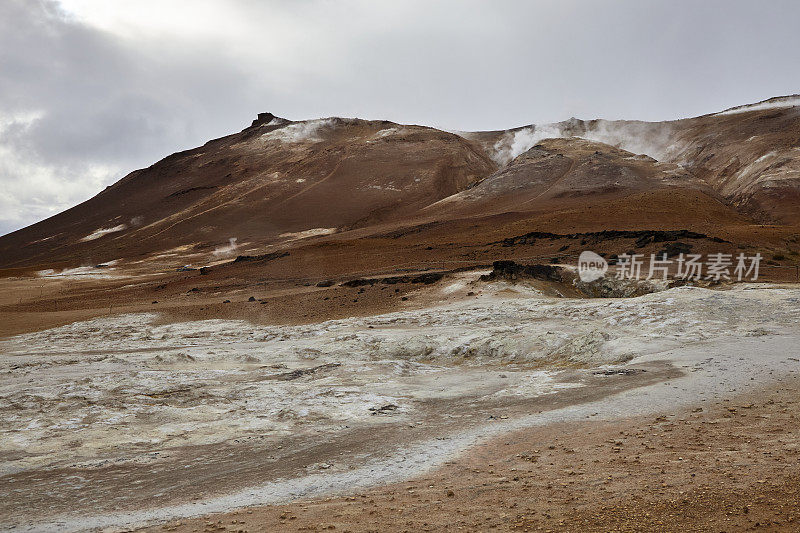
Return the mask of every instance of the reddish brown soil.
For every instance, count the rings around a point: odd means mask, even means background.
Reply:
[[[800,107],[654,124],[629,123],[648,135],[666,133],[682,148],[659,163],[604,144],[575,139],[547,140],[502,169],[491,158],[491,149],[505,131],[463,137],[429,128],[376,121],[334,119],[318,138],[293,145],[266,142],[262,136],[278,130],[265,119],[239,133],[178,154],[133,173],[84,204],[0,239],[0,337],[114,313],[159,311],[164,321],[238,317],[258,323],[309,323],[334,318],[425,307],[438,301],[437,286],[409,281],[346,288],[341,282],[371,276],[394,276],[486,266],[497,260],[572,264],[583,249],[611,254],[659,252],[665,244],[598,233],[609,230],[688,231],[701,235],[678,240],[696,253],[762,253],[762,280],[800,281],[800,198],[795,150],[800,133]],[[638,418],[607,424],[588,422],[523,431],[484,445],[427,477],[349,497],[247,510],[164,527],[182,531],[259,530],[422,531],[426,530],[675,531],[798,530],[798,383],[791,382],[730,402],[655,418]],[[37,270],[89,266],[118,259],[107,279],[38,277]],[[227,257],[213,252],[235,236],[241,248]],[[125,229],[87,240],[94,231],[119,225]],[[297,239],[304,230],[336,231],[327,235]],[[205,270],[178,271],[184,264],[211,265]],[[593,124],[575,121],[576,136]],[[237,254],[265,257],[234,263]],[[402,130],[388,137],[377,134],[393,127]],[[519,239],[533,232],[551,235]]]
[[[297,233],[308,230],[337,232],[300,243],[357,243],[366,236],[414,234],[433,251],[425,255],[407,247],[415,240],[395,240],[400,255],[416,263],[422,255],[433,261],[451,258],[456,250],[436,250],[444,246],[480,247],[494,241],[534,230],[563,234],[618,229],[687,229],[721,237],[737,234],[736,246],[771,248],[780,256],[798,248],[797,208],[800,186],[796,178],[796,141],[800,132],[800,107],[719,116],[708,116],[667,123],[614,122],[612,127],[639,128],[642,137],[659,136],[675,149],[660,162],[605,144],[576,138],[546,139],[501,168],[493,159],[495,142],[507,132],[492,132],[464,137],[424,127],[353,119],[329,119],[316,129],[314,123],[281,125],[259,122],[241,132],[171,156],[145,169],[137,170],[83,204],[44,221],[0,238],[0,268],[33,271],[44,268],[72,268],[114,260],[139,261],[181,247],[174,260],[204,264],[214,259],[212,252],[235,237],[248,254],[297,247]],[[310,276],[338,265],[338,254],[315,266],[303,265],[300,276]],[[288,128],[311,128],[315,133],[287,143],[276,140]],[[596,126],[596,122],[569,121],[572,134],[581,135]],[[117,227],[123,229],[90,239],[97,230]],[[772,236],[757,224],[775,224]]]
[[[417,294],[423,286],[411,283],[381,284],[359,288],[340,287],[343,281],[372,276],[400,276],[405,274],[468,268],[489,268],[493,261],[509,259],[528,264],[556,262],[573,265],[583,249],[612,254],[631,252],[643,254],[659,253],[666,243],[637,244],[634,238],[598,237],[595,232],[607,229],[624,230],[654,229],[647,222],[649,214],[636,207],[643,205],[663,213],[677,213],[677,205],[689,205],[704,198],[691,191],[665,194],[649,192],[624,200],[597,201],[594,205],[582,204],[556,213],[528,214],[513,213],[424,224],[405,229],[360,230],[320,239],[291,243],[278,248],[283,257],[224,263],[199,271],[177,272],[181,259],[137,264],[124,262],[108,272],[128,276],[109,279],[70,279],[31,277],[32,271],[5,270],[0,297],[0,335],[26,332],[111,313],[151,311],[163,312],[168,320],[216,318],[243,318],[258,323],[305,323],[350,316],[362,316],[431,304],[431,300]],[[678,240],[692,246],[692,253],[762,253],[761,280],[793,282],[800,280],[800,227],[750,224],[722,225],[719,220],[728,209],[720,205],[720,216],[712,209],[702,210],[704,219],[685,226],[678,220],[660,224],[657,229],[691,230],[707,237]],[[535,231],[553,232],[557,236],[523,241],[503,241]],[[595,211],[625,213],[623,219],[592,220]],[[318,287],[319,282],[332,282],[331,287]]]
[[[763,254],[762,280],[800,281],[800,226],[788,213],[797,212],[792,178],[767,186],[757,173],[742,181],[736,173],[763,154],[776,159],[767,170],[770,176],[793,172],[792,150],[800,127],[800,109],[791,108],[718,117],[709,116],[672,123],[613,123],[640,128],[643,135],[668,132],[683,149],[661,163],[608,145],[576,138],[544,140],[501,169],[491,158],[494,145],[507,132],[490,132],[462,137],[430,128],[377,121],[333,119],[313,137],[289,144],[268,139],[282,128],[263,119],[239,133],[169,157],[148,168],[133,173],[84,204],[0,239],[0,275],[10,292],[0,296],[0,336],[29,331],[113,312],[160,310],[168,319],[243,318],[264,323],[295,323],[382,312],[421,304],[415,287],[407,283],[356,290],[337,288],[339,282],[366,276],[482,267],[506,258],[525,263],[574,263],[582,250],[612,254],[661,252],[665,243],[639,243],[636,239],[597,235],[606,230],[691,231],[705,236],[680,242],[696,253]],[[114,260],[116,279],[97,280],[78,278],[68,281],[37,277],[36,271],[90,266]],[[226,256],[213,253],[235,236],[239,247]],[[86,241],[95,230],[119,225],[126,229]],[[185,264],[212,265],[203,276],[198,270],[177,272]],[[571,121],[576,136],[592,126],[594,122]],[[295,233],[311,229],[336,233],[300,238]],[[264,259],[233,263],[236,255],[267,255]],[[548,232],[548,238],[513,240],[531,232]],[[335,284],[327,289],[315,285],[330,280]]]
[[[185,532],[206,531],[490,531],[797,531],[800,527],[798,460],[800,456],[800,404],[796,394],[797,380],[774,384],[763,391],[713,405],[699,403],[689,409],[655,417],[635,418],[612,423],[572,423],[522,431],[481,445],[463,457],[426,477],[349,496],[244,510],[171,523],[149,529]]]

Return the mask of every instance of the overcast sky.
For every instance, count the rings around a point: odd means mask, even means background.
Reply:
[[[693,116],[775,96],[800,92],[800,1],[782,1],[565,1],[419,1],[93,0],[0,0],[0,234],[18,229],[81,202],[136,168],[147,166],[168,154],[244,128],[261,110],[292,119],[344,116],[391,120],[461,130],[498,129],[570,118],[628,118],[659,120]]]

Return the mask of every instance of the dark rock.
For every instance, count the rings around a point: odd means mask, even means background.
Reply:
[[[682,254],[688,254],[692,251],[693,245],[679,241],[666,244],[661,250],[656,253],[657,257],[660,258],[665,254],[669,257],[673,257]]]
[[[313,374],[323,370],[331,370],[342,365],[339,363],[329,363],[306,369],[299,369],[283,373],[270,376],[267,379],[282,381],[288,381],[300,378],[301,377]]]
[[[218,188],[218,186],[196,186],[198,187],[193,187],[175,192],[169,195],[168,198],[175,197],[187,194],[193,192],[207,190],[213,190]]]
[[[592,372],[593,375],[605,376],[622,375],[632,375],[646,372],[648,371],[644,369],[640,369],[625,368],[621,369],[608,369]]]
[[[265,262],[284,257],[289,255],[289,252],[273,252],[271,253],[253,256],[243,255],[237,256],[233,263],[252,261],[263,261]]]
[[[254,127],[271,122],[272,120],[276,118],[272,113],[267,112],[263,113],[258,113],[257,118],[252,122],[251,127]]]
[[[394,404],[387,404],[380,407],[374,407],[368,408],[372,415],[382,415],[390,413],[397,410],[398,406]]]
[[[396,276],[381,278],[361,278],[347,281],[341,284],[346,287],[354,287],[371,286],[380,283],[390,285],[401,283],[420,284],[432,284],[440,280],[444,277],[444,273],[425,273],[417,275]]]
[[[680,239],[705,239],[714,242],[729,242],[717,237],[710,237],[705,234],[686,230],[604,230],[604,231],[567,234],[559,234],[548,232],[530,232],[523,235],[507,238],[492,244],[500,244],[505,247],[536,244],[536,240],[580,239],[581,244],[598,243],[609,240],[620,239],[634,239],[636,248],[640,248],[650,243],[670,242]]]

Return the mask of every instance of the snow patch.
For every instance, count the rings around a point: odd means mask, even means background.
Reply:
[[[87,279],[108,279],[116,276],[109,273],[114,269],[106,268],[99,268],[88,266],[70,268],[59,271],[52,269],[39,270],[36,274],[40,277],[49,277],[71,279],[76,279],[80,278]],[[112,262],[103,264],[106,266],[110,266]]]
[[[324,235],[328,235],[336,232],[336,228],[314,228],[306,230],[297,232],[289,232],[278,235],[280,237],[292,240],[297,240],[311,237],[316,236]]]
[[[100,228],[96,230],[90,234],[81,239],[81,241],[91,241],[99,238],[105,235],[125,230],[128,226],[125,224],[121,224],[116,226],[108,228]]]

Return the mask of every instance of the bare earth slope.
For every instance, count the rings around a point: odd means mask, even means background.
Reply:
[[[588,120],[571,119],[560,123],[528,126],[500,132],[485,132],[465,135],[481,145],[501,163],[508,161],[541,139],[552,137],[577,137],[606,143],[639,154],[646,154],[664,163],[674,163],[704,182],[737,209],[762,221],[795,224],[800,220],[797,208],[800,188],[800,167],[797,162],[800,151],[800,95],[772,98],[764,101],[694,118],[661,122]]]
[[[210,142],[201,147],[173,155],[146,169],[133,172],[92,199],[61,214],[2,238],[0,252],[3,266],[75,260],[93,264],[112,259],[104,254],[116,249],[117,257],[128,257],[184,246],[210,250],[234,237],[240,242],[271,242],[286,234],[310,230],[322,233],[403,216],[429,203],[457,192],[494,170],[494,163],[459,136],[429,128],[345,119],[328,119],[295,123],[274,119],[256,124],[240,133]]]
[[[491,132],[453,133],[390,122],[335,118],[293,122],[262,113],[250,127],[132,173],[79,206],[0,239],[0,528],[30,531],[129,530],[140,526],[182,531],[553,530],[797,530],[798,376],[800,365],[799,99],[784,97],[695,118],[657,123],[576,119]],[[605,254],[760,253],[764,258],[758,283],[617,280],[612,270],[592,287],[575,282],[575,257],[585,249]]]
[[[711,202],[719,200],[711,188],[678,165],[659,162],[647,156],[634,154],[603,143],[576,138],[544,139],[515,158],[508,164],[466,191],[455,194],[430,206],[429,210],[435,212],[438,218],[518,211],[553,211],[564,206],[588,202],[595,204],[602,200],[625,197],[637,193],[658,191],[663,192],[687,189],[697,190]],[[730,213],[731,219],[736,219],[735,213]]]
[[[786,97],[691,119],[657,123],[571,119],[557,124],[527,126],[506,131],[454,134],[418,126],[404,126],[389,122],[337,118],[291,122],[264,113],[246,130],[173,155],[146,169],[135,171],[86,202],[52,218],[0,238],[0,268],[72,268],[121,259],[140,260],[169,252],[176,263],[206,264],[220,259],[220,252],[254,254],[295,246],[299,239],[338,242],[424,223],[474,219],[475,235],[499,230],[498,225],[529,219],[529,226],[558,233],[565,225],[591,230],[617,229],[631,220],[630,206],[635,206],[643,229],[686,228],[711,219],[720,232],[729,229],[760,245],[773,245],[764,240],[759,224],[767,222],[786,229],[777,231],[790,237],[800,219],[800,108],[795,97]],[[691,198],[692,208],[664,206],[678,196]],[[506,216],[484,227],[488,215]],[[600,217],[596,207],[605,205]]]
[[[797,224],[800,220],[800,107],[800,96],[765,101],[760,105],[747,106],[676,123],[675,147],[668,153],[668,160],[680,163],[692,173],[707,182],[735,207],[764,221]]]

